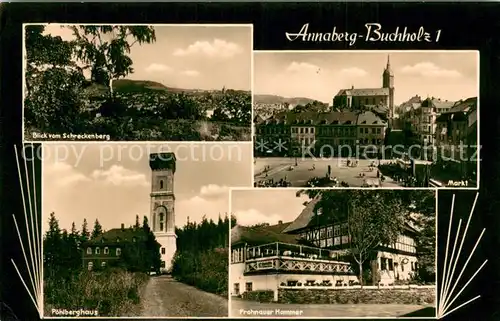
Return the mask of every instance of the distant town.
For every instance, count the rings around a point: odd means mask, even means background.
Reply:
[[[465,97],[458,101],[450,101],[443,97],[428,97],[415,95],[397,106],[394,101],[394,76],[389,56],[382,77],[383,86],[379,88],[355,88],[340,89],[334,96],[331,104],[307,98],[287,98],[270,95],[254,95],[254,123],[255,187],[293,186],[298,187],[355,186],[374,187],[472,187],[477,186],[477,131],[477,97]]]

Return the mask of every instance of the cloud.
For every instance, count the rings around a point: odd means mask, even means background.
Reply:
[[[319,73],[320,69],[320,67],[316,65],[304,62],[297,62],[293,61],[286,69],[287,71],[297,73],[304,73],[302,72],[311,73]]]
[[[263,223],[268,223],[272,225],[274,224],[278,224],[279,220],[284,221],[280,215],[276,214],[265,214],[255,209],[248,209],[250,210],[236,211],[234,214],[237,220],[237,225],[248,226]]]
[[[404,66],[401,70],[401,72],[410,75],[433,78],[456,78],[461,77],[460,72],[450,69],[445,69],[438,66],[433,63],[429,62],[423,62],[410,66]]]
[[[90,181],[90,179],[83,174],[79,172],[72,166],[68,164],[60,162],[54,162],[47,165],[44,169],[44,176],[50,177],[48,179],[54,182],[57,186],[62,187],[68,187],[76,184],[82,182]]]
[[[351,67],[349,68],[345,68],[340,71],[340,74],[342,74],[342,76],[349,77],[362,77],[368,75],[368,73],[364,70],[360,68],[355,67]]]
[[[228,197],[223,198],[211,199],[206,197],[196,196],[191,198],[177,201],[176,204],[176,226],[180,227],[184,226],[189,218],[189,222],[200,223],[204,215],[209,221],[210,219],[217,221],[219,216],[224,217],[229,208],[229,202]]]
[[[226,186],[222,186],[215,184],[210,184],[201,187],[200,192],[201,197],[215,197],[224,196],[228,197],[228,187]]]
[[[113,165],[107,170],[96,170],[92,173],[92,177],[94,180],[103,182],[111,185],[120,186],[136,186],[140,185],[145,186],[149,185],[144,174],[139,173],[131,170],[125,169],[124,167],[117,165]]]
[[[238,44],[219,39],[215,39],[211,42],[207,41],[197,41],[184,49],[179,48],[174,51],[173,55],[178,56],[183,56],[202,55],[210,57],[230,58],[242,52],[242,48]]]
[[[162,64],[152,63],[145,69],[145,71],[150,73],[157,72],[171,72],[172,70],[172,68],[166,65]]]
[[[194,70],[184,70],[186,71],[182,71],[181,73],[186,76],[192,77],[196,77],[200,75],[200,73],[198,71]]]

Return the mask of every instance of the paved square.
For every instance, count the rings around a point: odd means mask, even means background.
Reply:
[[[269,158],[254,158],[254,181],[258,182],[262,180],[266,180],[273,179],[275,182],[284,179],[291,183],[291,187],[305,187],[308,180],[314,177],[325,177],[329,164],[331,167],[331,177],[336,177],[339,182],[345,181],[351,187],[362,187],[366,179],[367,180],[377,181],[377,169],[370,171],[369,165],[374,161],[377,166],[379,160],[359,159],[357,167],[347,167],[347,158],[314,159],[310,158],[297,158],[297,166],[295,166],[295,158],[275,157]],[[384,182],[379,185],[381,187],[402,187],[398,183],[386,176]],[[266,166],[270,166],[266,176],[264,170]],[[360,173],[364,174],[364,177],[359,177]],[[292,165],[292,170],[289,169]],[[356,159],[351,160],[356,161]]]

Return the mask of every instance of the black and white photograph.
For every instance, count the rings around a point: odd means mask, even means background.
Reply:
[[[231,233],[231,258],[230,271],[231,317],[322,317],[326,318],[389,317],[436,317],[436,190],[324,189],[231,189],[231,212],[234,217]]]
[[[130,143],[100,144],[78,143],[44,143],[43,148],[43,202],[42,207],[43,231],[43,309],[45,317],[95,316],[102,317],[228,317],[228,272],[230,215],[229,210],[229,186],[251,187],[251,143],[228,144],[172,143],[155,145]]]
[[[23,99],[24,141],[247,141],[251,141],[251,107],[253,26],[240,24],[147,25],[119,24],[115,25],[61,24],[24,24],[24,95]]]
[[[477,51],[264,51],[254,53],[254,187],[384,187],[388,188],[413,187],[459,188],[478,189],[479,129],[478,109],[479,79],[479,55]]]

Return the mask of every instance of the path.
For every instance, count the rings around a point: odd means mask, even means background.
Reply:
[[[290,318],[297,317],[327,317],[331,318],[342,317],[373,317],[399,317],[420,310],[428,306],[418,305],[388,304],[291,304],[269,303],[262,303],[250,301],[246,301],[236,298],[231,298],[231,313],[230,317],[259,317],[258,313],[267,315],[269,317],[286,317]]]
[[[227,317],[228,313],[228,300],[214,294],[208,293],[176,281],[169,276],[158,276],[156,277],[151,277],[146,286],[144,294],[142,316],[145,317]]]

